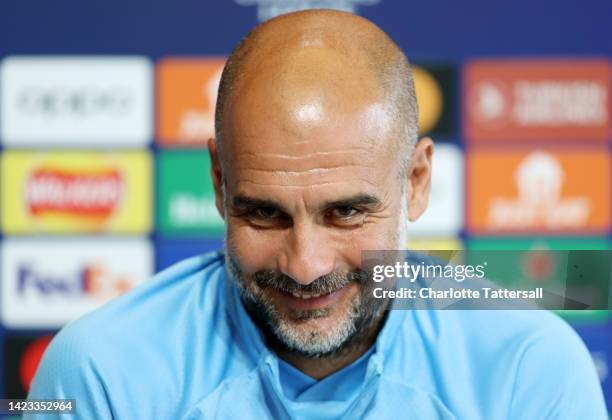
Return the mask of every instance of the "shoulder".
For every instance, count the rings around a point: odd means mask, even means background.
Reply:
[[[514,384],[511,405],[511,417],[529,418],[536,415],[541,416],[546,413],[545,418],[582,418],[603,419],[607,418],[603,394],[592,357],[585,345],[573,328],[555,314],[545,311],[519,311],[513,318],[521,320],[524,327],[516,332],[517,363],[514,378]],[[514,320],[507,317],[508,322]]]
[[[143,284],[100,308],[67,325],[53,339],[44,355],[33,384],[33,394],[40,398],[59,398],[61,394],[105,396],[111,404],[122,404],[131,393],[146,399],[148,394],[173,393],[172,384],[182,383],[189,372],[187,365],[191,352],[198,351],[204,356],[214,347],[225,322],[224,298],[223,254],[213,253],[184,260],[161,272]]]
[[[553,344],[566,344],[580,349],[584,347],[581,341],[573,329],[555,313],[545,310],[467,310],[463,311],[453,311],[456,322],[460,323],[465,334],[470,336],[487,334],[505,342],[514,342],[525,347],[537,343],[544,345]]]
[[[108,341],[123,340],[124,344],[137,339],[138,336],[146,335],[149,341],[157,336],[168,337],[163,327],[182,314],[180,309],[187,307],[203,307],[206,300],[215,300],[222,291],[222,253],[215,252],[183,260],[157,274],[149,280],[103,306],[66,325],[56,336],[50,344],[50,349],[61,347],[65,350],[72,349],[76,352],[80,350],[90,350],[94,352]],[[61,352],[65,355],[73,352]]]
[[[148,325],[153,325],[155,321],[163,321],[176,316],[179,308],[191,305],[200,307],[205,299],[211,299],[221,292],[223,264],[222,253],[215,252],[189,258],[179,262],[157,274],[149,280],[96,310],[67,325],[61,332],[59,337],[68,336],[83,337],[104,335],[106,333],[133,336],[134,331],[140,331]]]
[[[510,355],[514,361],[518,360],[522,354],[531,353],[540,349],[579,354],[589,356],[586,348],[574,330],[556,314],[545,310],[416,310],[410,316],[417,328],[419,339],[426,344],[438,343],[440,352],[446,352],[444,345],[452,345],[452,354],[476,355],[483,362],[488,356],[497,360]],[[411,327],[406,324],[405,329]]]
[[[566,357],[572,357],[577,361],[592,365],[589,354],[584,344],[575,331],[562,319],[557,314],[544,310],[441,310],[420,314],[420,323],[436,325],[437,340],[451,340],[462,345],[469,354],[476,355],[481,361],[510,360],[517,365],[542,356],[538,370],[555,369],[555,363]]]
[[[498,389],[497,401],[507,406],[512,418],[605,418],[605,404],[593,361],[586,347],[575,331],[562,319],[552,312],[541,310],[467,310],[463,311],[437,311],[427,314],[420,314],[425,325],[435,325],[435,339],[441,348],[441,360],[451,360],[454,365],[464,364],[472,367],[461,373],[473,375],[480,383]],[[434,331],[434,327],[429,327],[429,331]]]

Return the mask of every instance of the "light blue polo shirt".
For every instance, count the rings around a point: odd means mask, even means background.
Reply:
[[[243,308],[235,285],[227,277],[222,253],[213,253],[180,262],[112,302],[63,328],[47,349],[30,390],[29,398],[75,398],[78,419],[325,419],[607,419],[602,392],[588,351],[573,330],[555,315],[542,311],[459,311],[391,310],[373,348],[352,364],[322,380],[314,380],[283,361],[266,347],[261,334]],[[76,418],[71,416],[34,415],[26,418]]]

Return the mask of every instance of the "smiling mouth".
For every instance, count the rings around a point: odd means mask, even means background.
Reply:
[[[295,310],[313,310],[325,308],[339,301],[346,292],[348,288],[346,284],[345,286],[328,293],[322,293],[302,292],[294,291],[290,293],[285,291],[275,290],[273,295],[276,295],[278,301],[282,302],[286,306]]]
[[[317,293],[317,294],[305,292],[291,292],[292,296],[302,299],[307,299],[318,298],[323,295],[324,296],[331,293]]]

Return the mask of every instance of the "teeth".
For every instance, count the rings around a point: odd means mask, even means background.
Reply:
[[[297,292],[292,292],[292,295],[297,298],[308,300],[308,299],[317,298],[321,296],[321,294],[316,294],[304,292],[301,293]]]

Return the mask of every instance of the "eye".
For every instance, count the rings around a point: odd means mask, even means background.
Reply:
[[[349,206],[341,206],[343,207],[338,207],[331,210],[331,216],[335,218],[341,219],[345,219],[350,218],[357,215],[361,213],[359,210],[353,207]]]
[[[329,209],[326,215],[328,223],[335,225],[339,227],[356,227],[362,225],[364,221],[367,213],[360,209],[356,208],[352,206],[341,206]]]
[[[253,209],[247,213],[247,218],[252,226],[259,228],[270,229],[286,228],[291,222],[290,218],[281,210],[274,207],[267,207],[258,207]]]
[[[259,207],[261,208],[254,209],[250,214],[256,218],[263,219],[274,219],[280,217],[281,214],[279,210],[272,207]]]

